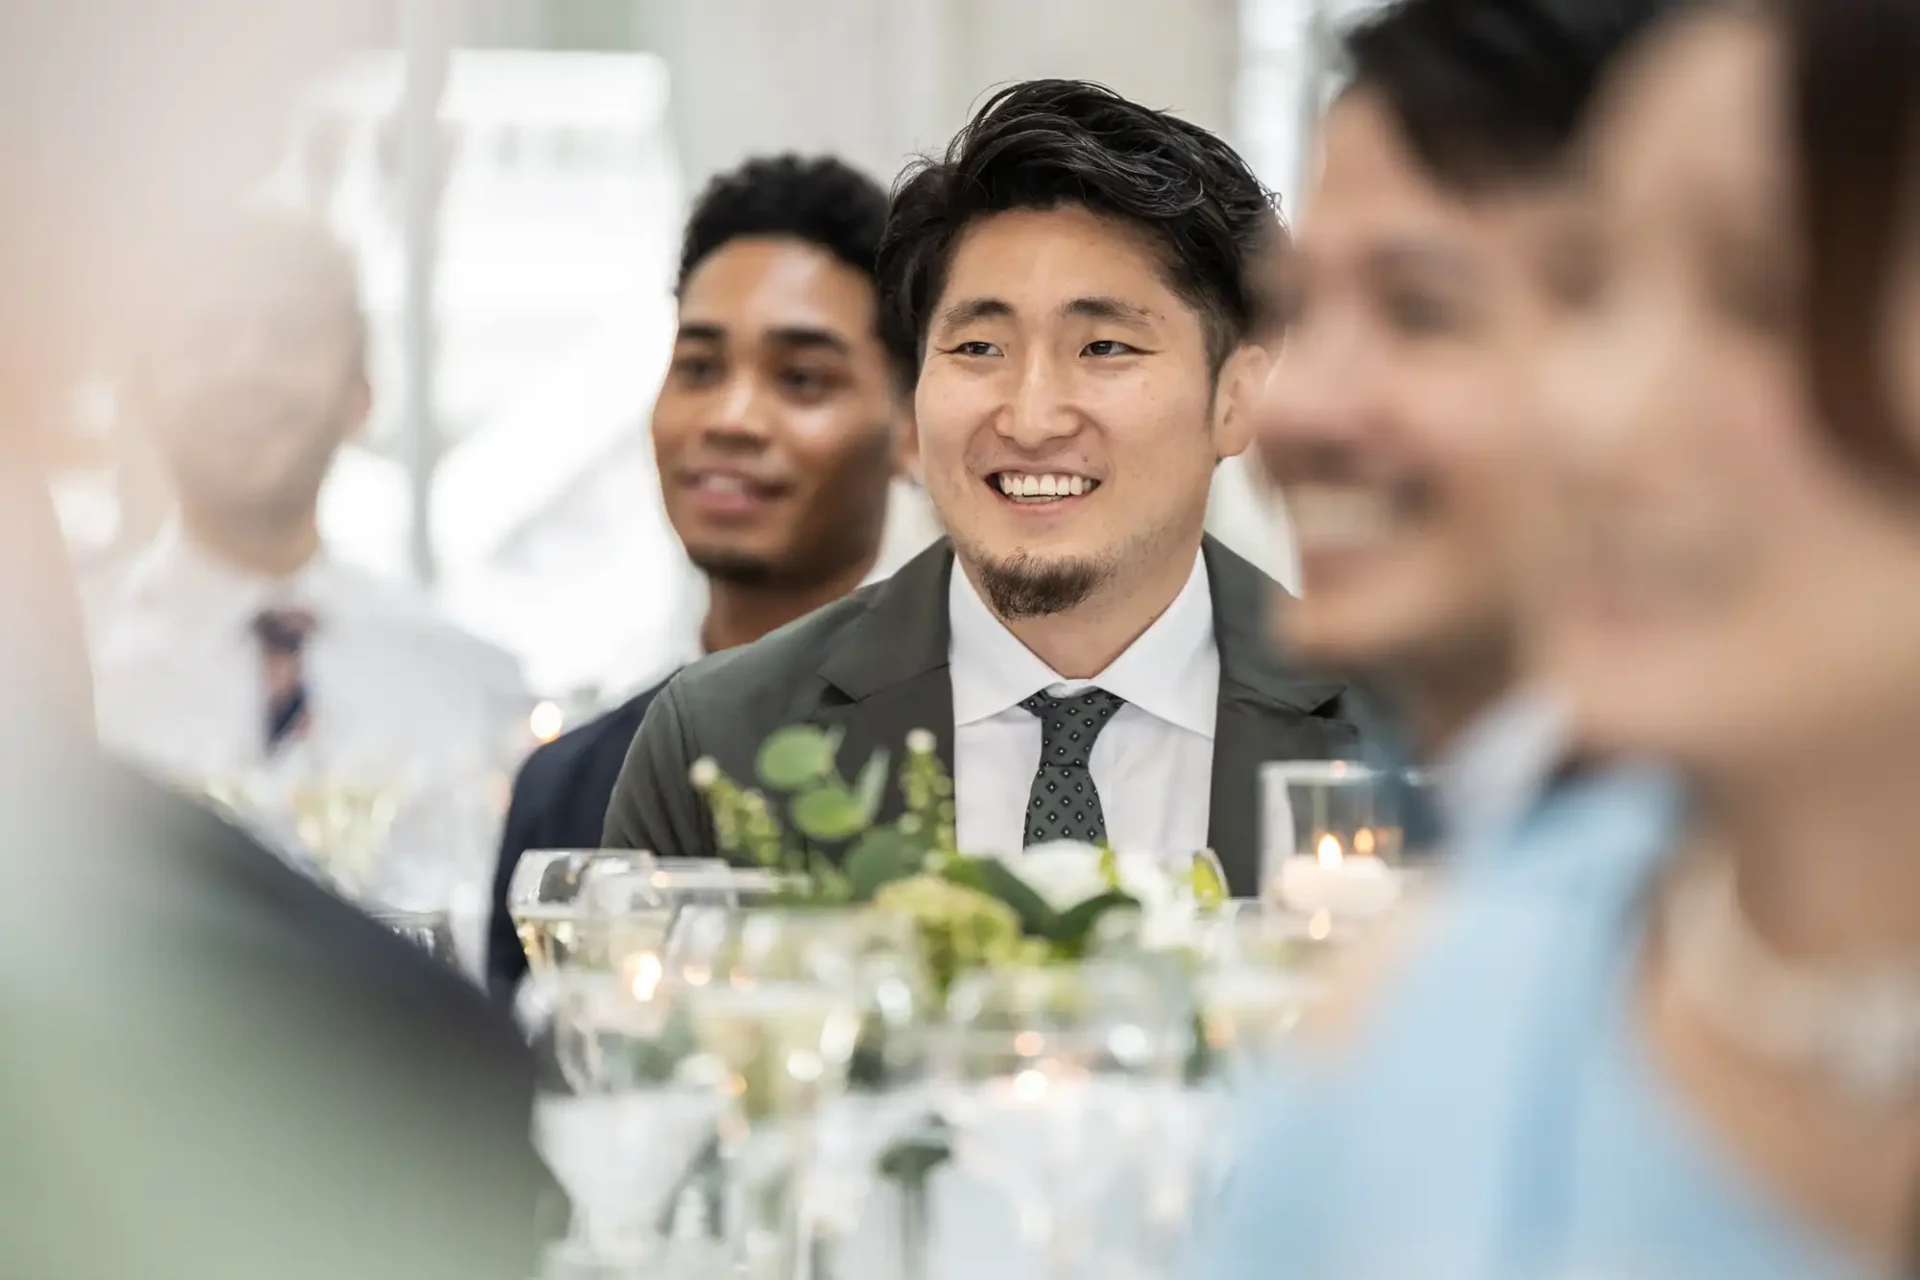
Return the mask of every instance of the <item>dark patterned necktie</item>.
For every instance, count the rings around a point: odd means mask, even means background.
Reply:
[[[1124,704],[1124,700],[1097,688],[1074,696],[1057,697],[1041,691],[1019,704],[1042,721],[1042,746],[1040,762],[1031,789],[1025,827],[1026,846],[1061,840],[1098,843],[1107,839],[1103,809],[1087,762],[1097,735]]]
[[[315,627],[315,616],[303,609],[264,610],[253,619],[252,630],[261,647],[265,706],[265,751],[270,757],[287,743],[303,737],[310,727],[311,716],[304,672],[304,648]]]

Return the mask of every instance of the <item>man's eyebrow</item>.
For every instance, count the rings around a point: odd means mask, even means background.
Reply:
[[[959,301],[941,312],[937,318],[935,328],[946,329],[961,327],[984,319],[1000,319],[1012,316],[1013,308],[1004,300],[991,297],[979,297]]]
[[[787,325],[774,328],[767,332],[766,340],[771,344],[793,349],[825,349],[844,355],[852,355],[852,346],[845,337],[829,329],[812,326]]]
[[[706,323],[689,323],[680,325],[676,334],[676,341],[686,340],[720,342],[724,342],[726,338],[726,331],[721,325]]]
[[[1060,311],[1066,316],[1129,323],[1148,323],[1160,318],[1155,311],[1111,296],[1088,296],[1073,299],[1064,304]]]

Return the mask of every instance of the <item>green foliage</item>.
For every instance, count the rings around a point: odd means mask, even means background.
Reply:
[[[838,771],[837,755],[843,737],[838,730],[800,724],[778,730],[763,743],[756,756],[756,775],[769,791],[784,797],[788,830],[763,792],[740,787],[706,759],[694,766],[693,779],[712,809],[717,845],[726,857],[790,873],[795,885],[789,901],[800,903],[870,902],[912,918],[928,969],[943,992],[958,973],[971,968],[1083,957],[1100,921],[1112,910],[1139,905],[1121,890],[1119,868],[1111,850],[1101,849],[1101,872],[1110,891],[1059,913],[1012,869],[998,859],[961,857],[956,846],[954,787],[927,731],[910,733],[896,778],[904,812],[892,822],[877,823],[888,777],[889,753],[877,751],[850,786]]]
[[[835,777],[838,735],[811,725],[794,725],[777,730],[763,742],[756,759],[756,772],[765,785],[777,791],[794,792]]]
[[[797,794],[790,807],[792,821],[801,834],[816,844],[840,844],[860,834],[869,824],[858,797],[836,782],[813,787]]]
[[[1082,902],[1056,917],[1050,939],[1065,957],[1083,958],[1097,926],[1112,911],[1123,909],[1138,909],[1140,904],[1130,895],[1115,890]]]
[[[842,865],[854,898],[861,901],[871,900],[884,886],[920,873],[926,860],[926,849],[900,830],[896,824],[871,828],[853,845]]]
[[[1230,896],[1228,888],[1221,878],[1216,865],[1211,856],[1203,854],[1194,856],[1190,872],[1190,886],[1196,902],[1201,908],[1211,909],[1226,905]]]

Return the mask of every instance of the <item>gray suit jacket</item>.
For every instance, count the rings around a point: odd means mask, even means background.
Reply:
[[[604,842],[608,847],[646,849],[662,856],[716,856],[711,820],[687,776],[694,760],[711,756],[730,777],[751,784],[759,745],[776,728],[801,722],[841,728],[840,769],[851,778],[877,748],[886,748],[896,760],[907,733],[919,727],[933,732],[941,759],[951,768],[954,728],[949,670],[948,587],[955,558],[944,539],[885,581],[870,585],[749,645],[709,657],[679,673],[657,697],[630,749],[608,811]],[[1210,538],[1203,545],[1210,581],[1221,673],[1209,811],[1209,836],[1236,896],[1257,893],[1260,866],[1260,766],[1270,760],[1355,758],[1361,753],[1360,730],[1348,709],[1345,685],[1290,670],[1275,659],[1265,633],[1277,586],[1246,561]],[[890,787],[884,818],[898,812],[898,798]]]

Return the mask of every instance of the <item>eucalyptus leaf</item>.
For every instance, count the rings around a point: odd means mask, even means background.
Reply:
[[[1118,909],[1138,910],[1141,904],[1127,893],[1109,892],[1079,903],[1069,910],[1057,916],[1050,940],[1076,957],[1084,954],[1088,940],[1099,923],[1108,913]]]
[[[858,798],[841,785],[829,784],[814,787],[801,793],[792,803],[791,816],[794,824],[809,840],[827,843],[843,842],[860,833],[868,824]]]
[[[1014,910],[1020,919],[1023,933],[1029,936],[1052,940],[1057,929],[1058,915],[1043,897],[1000,860],[989,859],[956,859],[952,865],[970,862],[977,871],[978,881],[969,885],[1001,901]]]
[[[896,826],[889,825],[867,831],[847,855],[842,869],[851,887],[853,900],[868,902],[884,885],[913,876],[922,870],[925,860],[925,850]]]
[[[874,753],[862,770],[856,783],[855,792],[867,821],[871,823],[879,812],[888,776],[889,754],[884,748]]]
[[[811,725],[792,725],[777,730],[762,743],[756,762],[756,773],[767,786],[783,792],[796,792],[833,774],[835,768],[834,737],[827,731]]]

